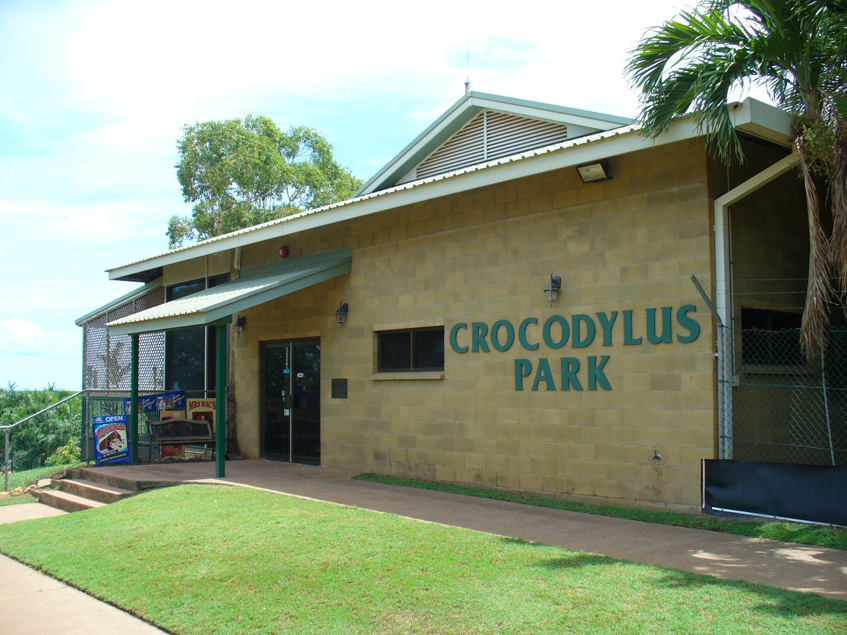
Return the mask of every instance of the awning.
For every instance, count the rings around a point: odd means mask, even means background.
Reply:
[[[342,249],[297,259],[286,263],[275,263],[246,270],[240,278],[171,302],[166,303],[108,323],[111,335],[133,334],[164,331],[188,327],[228,322],[233,314],[270,301],[347,273],[351,271],[352,249]]]

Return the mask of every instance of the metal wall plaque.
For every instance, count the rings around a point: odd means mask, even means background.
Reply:
[[[341,379],[332,379],[331,390],[331,397],[337,399],[346,399],[348,395],[347,382],[347,378]]]

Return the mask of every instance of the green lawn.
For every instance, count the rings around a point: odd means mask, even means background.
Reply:
[[[178,634],[327,633],[337,634],[488,633],[686,633],[843,633],[847,618],[847,603],[816,596],[617,561],[607,558],[369,511],[234,487],[191,485],[152,491],[103,508],[57,517],[0,526],[0,550]]]
[[[781,522],[765,522],[724,518],[707,515],[699,515],[644,509],[597,505],[560,500],[501,490],[488,489],[445,483],[389,477],[372,474],[362,474],[353,478],[367,481],[506,501],[530,505],[659,524],[692,528],[744,536],[761,538],[843,550],[847,550],[847,529]]]
[[[26,488],[28,485],[35,484],[39,479],[48,478],[56,474],[62,473],[66,466],[55,466],[51,467],[45,467],[11,473],[9,491],[13,490],[18,487]],[[0,506],[30,503],[37,502],[35,498],[29,494],[25,494],[0,500]],[[0,470],[0,492],[5,488],[5,473]]]

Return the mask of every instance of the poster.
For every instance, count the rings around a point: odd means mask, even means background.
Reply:
[[[162,460],[169,457],[184,458],[185,456],[185,445],[160,445],[160,456]],[[164,421],[172,419],[185,419],[186,415],[185,411],[179,410],[181,411],[163,411],[161,414],[161,420]]]
[[[131,463],[128,434],[126,415],[110,415],[112,416],[95,417],[93,423],[93,430],[95,450],[95,458],[97,466],[125,463]]]
[[[185,408],[185,395],[184,390],[164,393],[139,396],[139,412],[143,413]],[[124,399],[124,406],[126,415],[130,415],[130,399]]]
[[[211,423],[212,432],[214,435],[215,429],[216,399],[187,399],[187,419],[192,420],[203,420]]]

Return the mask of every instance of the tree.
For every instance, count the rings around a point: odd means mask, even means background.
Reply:
[[[641,90],[642,109],[639,117],[646,135],[655,137],[665,131],[675,117],[690,113],[721,161],[745,160],[730,114],[729,94],[759,81],[767,87],[775,103],[793,115],[795,141],[804,177],[810,233],[810,261],[806,301],[801,330],[801,344],[809,357],[826,348],[830,310],[835,302],[844,305],[847,288],[847,71],[847,0],[704,0],[695,8],[648,32],[633,51],[626,69],[635,87]],[[833,225],[829,235],[821,222],[820,199],[815,182],[815,175],[827,182]]]
[[[241,120],[213,121],[184,126],[182,136],[178,143],[180,162],[175,166],[185,202],[195,203],[192,214],[185,217],[171,216],[167,231],[171,249],[188,241],[208,238],[349,198],[361,185],[361,181],[336,163],[332,154],[332,147],[315,129],[299,126],[283,132],[267,117],[248,116]]]
[[[81,399],[74,399],[12,429],[10,437],[10,456],[13,471],[27,470],[46,465],[59,465],[79,461],[80,449]],[[7,389],[0,388],[0,425],[11,425],[73,394],[67,391],[56,391],[52,385],[45,390],[35,391],[19,391],[13,383]]]

